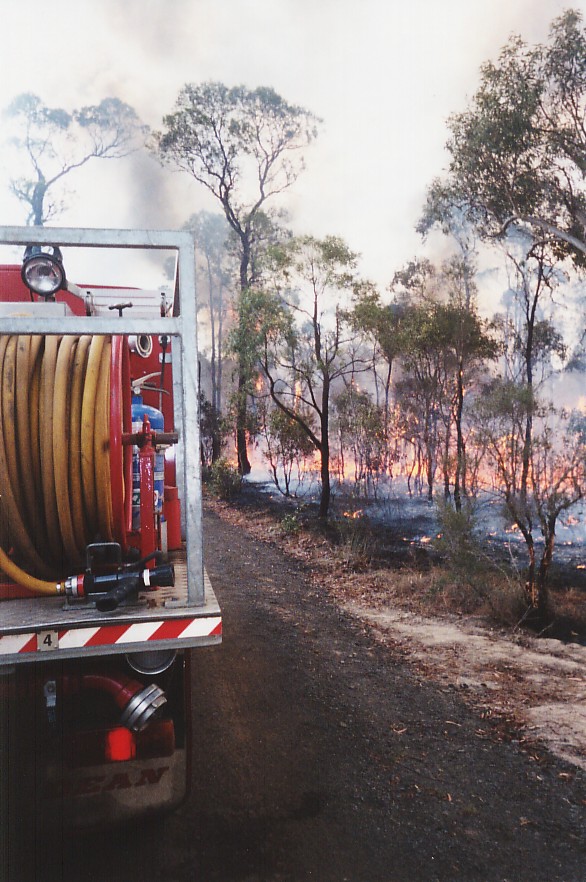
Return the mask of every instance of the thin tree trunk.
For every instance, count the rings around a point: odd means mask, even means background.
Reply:
[[[239,371],[238,382],[238,398],[237,413],[236,440],[238,463],[238,470],[241,475],[246,475],[251,473],[251,465],[248,456],[246,425],[247,419],[247,383],[246,378],[241,371]]]
[[[322,390],[321,427],[321,443],[320,452],[321,466],[320,470],[321,484],[321,491],[319,513],[320,518],[327,518],[329,510],[331,493],[330,478],[330,467],[329,428],[329,377],[324,373]]]
[[[246,426],[247,422],[247,391],[249,378],[245,375],[242,355],[240,361],[238,372],[238,401],[236,417],[236,437],[238,464],[238,469],[241,475],[248,475],[252,469],[248,456]],[[247,290],[249,283],[248,275],[250,264],[250,244],[247,233],[243,231],[241,237],[242,252],[240,262],[240,287],[241,295]],[[242,317],[240,313],[240,322],[242,322]]]
[[[217,350],[217,370],[216,393],[216,398],[214,402],[218,415],[221,413],[222,401],[222,379],[223,357],[222,353],[223,339],[223,285],[220,284],[219,294],[218,315]]]
[[[549,570],[553,557],[555,542],[555,519],[550,519],[547,524],[545,531],[544,541],[544,549],[541,558],[537,575],[535,603],[541,627],[546,627],[551,622],[551,614],[547,581]]]
[[[464,397],[463,376],[463,366],[460,360],[457,379],[457,392],[455,420],[456,428],[456,463],[454,481],[454,497],[455,507],[458,512],[461,511],[462,503],[462,495],[467,495],[466,480],[465,445],[462,429],[462,421]]]

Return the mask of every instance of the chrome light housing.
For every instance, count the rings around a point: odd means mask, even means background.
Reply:
[[[21,273],[21,277],[25,285],[33,292],[47,299],[52,299],[58,290],[66,288],[67,283],[60,250],[56,247],[51,247],[51,253],[44,251],[38,246],[28,246],[25,252]]]
[[[167,670],[173,663],[177,655],[177,650],[171,650],[163,649],[161,650],[153,650],[145,652],[139,652],[127,654],[126,657],[127,662],[132,669],[137,672],[144,675],[151,675],[159,674]]]

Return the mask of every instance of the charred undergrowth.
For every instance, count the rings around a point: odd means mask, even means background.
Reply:
[[[549,580],[551,612],[548,623],[538,622],[532,617],[523,599],[523,576],[525,564],[523,549],[506,547],[492,538],[453,534],[448,542],[445,534],[437,532],[431,512],[418,514],[402,511],[400,506],[374,517],[366,515],[350,497],[335,496],[328,519],[320,518],[318,503],[294,500],[271,494],[256,484],[244,482],[240,493],[227,502],[258,535],[281,546],[287,554],[302,548],[316,559],[335,579],[329,579],[332,590],[339,595],[346,592],[347,574],[352,574],[353,591],[361,574],[369,583],[369,599],[381,603],[396,603],[422,613],[484,616],[498,624],[514,629],[526,629],[549,638],[586,644],[586,572],[571,559],[552,562]],[[377,587],[374,598],[371,578],[374,574]]]

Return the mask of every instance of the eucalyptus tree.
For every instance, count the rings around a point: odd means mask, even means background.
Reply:
[[[570,413],[539,396],[531,395],[528,388],[501,377],[491,380],[477,404],[479,437],[486,445],[489,457],[494,464],[500,492],[511,520],[522,536],[527,550],[528,562],[523,582],[528,611],[542,629],[552,622],[548,577],[554,554],[558,519],[586,495],[586,446],[584,434],[580,427],[583,416]],[[526,428],[528,411],[531,415],[532,433],[528,473],[526,467]],[[541,533],[543,543],[540,547],[534,539],[536,529]]]
[[[367,361],[361,356],[359,334],[349,325],[343,302],[350,294],[356,282],[356,256],[339,237],[300,237],[273,251],[271,293],[251,291],[251,302],[248,310],[250,329],[239,344],[249,352],[252,344],[255,361],[264,375],[270,397],[277,408],[301,428],[319,456],[321,487],[319,513],[322,518],[328,515],[331,496],[330,465],[330,415],[332,396],[336,383],[367,369]]]
[[[513,36],[503,48],[496,62],[486,62],[481,68],[481,82],[467,109],[451,117],[449,124],[451,134],[447,144],[450,160],[447,178],[432,184],[432,192],[458,205],[483,238],[504,238],[511,226],[528,230],[535,241],[549,243],[559,256],[569,255],[577,266],[586,266],[586,195],[584,186],[586,170],[586,33],[580,12],[569,9],[553,22],[547,43],[530,47],[520,36]]]
[[[355,292],[353,305],[349,315],[349,320],[355,328],[363,332],[372,344],[372,371],[374,380],[376,404],[379,405],[382,391],[382,400],[384,431],[386,438],[390,433],[391,395],[394,368],[401,353],[402,343],[401,325],[404,309],[398,301],[384,303],[380,294],[371,283],[358,285]]]
[[[487,386],[486,393],[479,402],[479,435],[489,450],[497,481],[497,489],[502,495],[509,518],[523,537],[528,555],[528,565],[525,586],[528,605],[542,625],[548,618],[548,594],[546,581],[554,550],[558,516],[581,498],[584,492],[584,445],[576,433],[572,431],[568,412],[551,402],[546,383],[556,369],[561,370],[567,358],[567,348],[555,321],[560,311],[559,292],[563,295],[566,279],[552,252],[551,244],[527,242],[525,237],[518,237],[518,242],[507,242],[507,259],[511,268],[510,305],[506,314],[495,317],[495,326],[500,330],[503,350],[502,371]],[[544,538],[541,552],[536,542],[536,531]]]
[[[362,389],[351,379],[345,386],[342,392],[334,397],[335,419],[340,441],[340,472],[345,475],[345,448],[349,446],[354,462],[354,481],[357,486],[363,486],[366,496],[371,488],[376,498],[378,478],[385,473],[390,463],[388,434],[386,429],[384,408],[376,404],[369,392]]]
[[[443,306],[435,302],[414,301],[406,305],[402,326],[404,345],[401,361],[401,376],[395,385],[398,404],[410,443],[415,446],[417,457],[421,457],[424,470],[428,498],[432,500],[437,469],[444,457],[444,453],[449,435],[449,405],[450,395],[449,378],[450,372],[446,356],[451,327],[445,319]]]
[[[316,137],[318,120],[313,114],[301,107],[288,103],[271,88],[261,87],[251,90],[243,86],[230,88],[219,82],[206,82],[202,84],[187,84],[180,91],[174,111],[163,119],[164,130],[155,133],[153,148],[164,165],[186,172],[206,188],[219,203],[239,245],[239,286],[241,295],[258,282],[258,248],[275,198],[291,187],[304,167],[303,150]],[[237,443],[239,469],[244,475],[250,471],[246,435],[246,410],[249,379],[241,363],[238,370]]]
[[[292,497],[297,495],[293,479],[295,470],[298,485],[302,484],[302,471],[306,471],[316,450],[301,423],[313,425],[312,414],[305,410],[300,421],[296,421],[279,408],[261,406],[262,432],[265,444],[264,456],[269,466],[274,485],[284,496]],[[267,400],[263,399],[261,403],[265,405]],[[299,415],[299,406],[295,410]]]
[[[143,144],[147,131],[132,108],[117,98],[105,98],[97,105],[88,105],[71,111],[47,106],[36,94],[24,93],[15,98],[4,112],[9,134],[8,144],[14,151],[9,163],[16,168],[26,163],[29,171],[11,173],[10,188],[16,197],[28,207],[27,223],[40,227],[63,212],[65,204],[55,195],[60,190],[63,198],[63,179],[93,159],[112,159],[124,157]]]
[[[436,266],[428,260],[413,260],[396,274],[390,289],[395,301],[383,312],[378,311],[379,320],[386,316],[387,324],[383,338],[391,340],[400,368],[395,390],[403,435],[413,445],[417,461],[423,465],[429,499],[433,496],[436,472],[441,464],[446,498],[453,487],[454,505],[460,510],[462,497],[468,492],[464,409],[465,391],[469,396],[478,382],[483,364],[495,357],[496,347],[486,322],[478,314],[473,268],[465,257],[453,257]],[[454,454],[454,432],[456,437]]]
[[[487,321],[480,317],[477,304],[477,290],[474,278],[474,267],[465,253],[464,257],[453,257],[443,262],[440,272],[447,302],[438,307],[438,325],[444,328],[446,353],[446,369],[449,377],[450,405],[450,416],[446,429],[446,477],[448,477],[448,464],[452,458],[449,454],[450,436],[450,424],[453,424],[456,436],[456,448],[452,471],[454,505],[458,512],[462,507],[462,498],[467,496],[469,488],[468,479],[467,443],[465,428],[465,395],[469,398],[480,386],[488,364],[495,361],[499,353],[499,345]]]

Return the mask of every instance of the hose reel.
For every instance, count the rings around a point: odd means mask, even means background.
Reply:
[[[42,593],[61,593],[54,580],[84,565],[86,546],[96,540],[118,542],[125,549],[131,514],[131,449],[123,444],[123,435],[131,430],[130,377],[128,347],[124,337],[94,335],[76,336],[6,335],[0,337],[0,569],[20,585]]]

